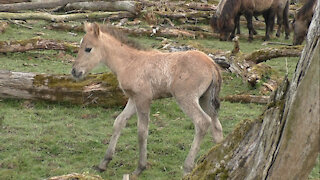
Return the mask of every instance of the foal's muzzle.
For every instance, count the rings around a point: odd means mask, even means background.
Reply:
[[[78,71],[74,68],[72,68],[71,74],[72,74],[74,78],[79,79],[81,79],[84,74],[82,71]]]

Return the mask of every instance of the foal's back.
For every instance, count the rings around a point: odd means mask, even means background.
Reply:
[[[199,51],[191,51],[168,53],[164,53],[156,51],[149,51],[140,53],[140,58],[136,59],[126,71],[126,77],[118,77],[120,84],[124,91],[128,90],[136,92],[143,92],[149,95],[154,99],[162,98],[164,97],[179,96],[183,94],[193,94],[199,97],[201,96],[211,83],[214,76],[219,76],[219,70],[212,60],[205,54]],[[138,78],[131,78],[136,77]]]

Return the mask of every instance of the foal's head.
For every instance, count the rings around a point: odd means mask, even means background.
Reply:
[[[79,79],[83,78],[86,74],[101,62],[102,58],[102,49],[100,29],[98,24],[94,23],[85,23],[84,28],[84,29],[86,33],[80,43],[80,48],[76,59],[71,72],[74,78]]]

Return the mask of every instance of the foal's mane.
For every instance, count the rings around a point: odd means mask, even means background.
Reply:
[[[146,50],[148,49],[144,47],[139,43],[131,39],[129,39],[126,33],[119,29],[110,25],[99,25],[101,32],[106,33],[112,36],[116,39],[122,43],[127,45],[135,49],[142,50]]]
[[[309,0],[298,10],[297,15],[297,17],[300,17],[305,15],[308,14],[309,11],[312,11],[312,8],[316,1],[317,0]]]

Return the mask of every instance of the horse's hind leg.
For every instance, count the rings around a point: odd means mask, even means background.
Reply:
[[[247,22],[247,27],[249,31],[249,35],[248,40],[250,42],[252,42],[253,38],[253,29],[252,18],[253,14],[248,12],[248,13],[245,14],[245,15]]]
[[[114,123],[113,130],[113,134],[110,141],[108,148],[104,157],[98,167],[99,170],[102,171],[106,170],[108,163],[112,160],[113,154],[114,154],[116,145],[122,129],[126,126],[127,120],[131,118],[135,113],[136,112],[134,103],[133,102],[131,99],[129,99],[127,104],[123,111],[120,114],[116,119]]]
[[[194,166],[194,164],[195,158],[199,150],[200,146],[200,144],[207,131],[207,130],[210,125],[210,118],[201,108],[199,104],[198,99],[185,99],[186,97],[182,98],[178,98],[176,97],[178,103],[181,108],[184,112],[186,114],[191,118],[194,124],[195,128],[195,133],[191,148],[187,157],[184,164],[184,172],[185,176],[186,174],[191,172]],[[192,98],[192,95],[188,96]]]
[[[212,94],[210,90],[207,90],[204,95],[200,98],[200,104],[202,108],[211,118],[211,131],[212,137],[214,142],[218,143],[222,141],[223,139],[223,132],[221,124],[218,118],[218,111],[216,107],[214,107],[214,106],[211,99]]]

